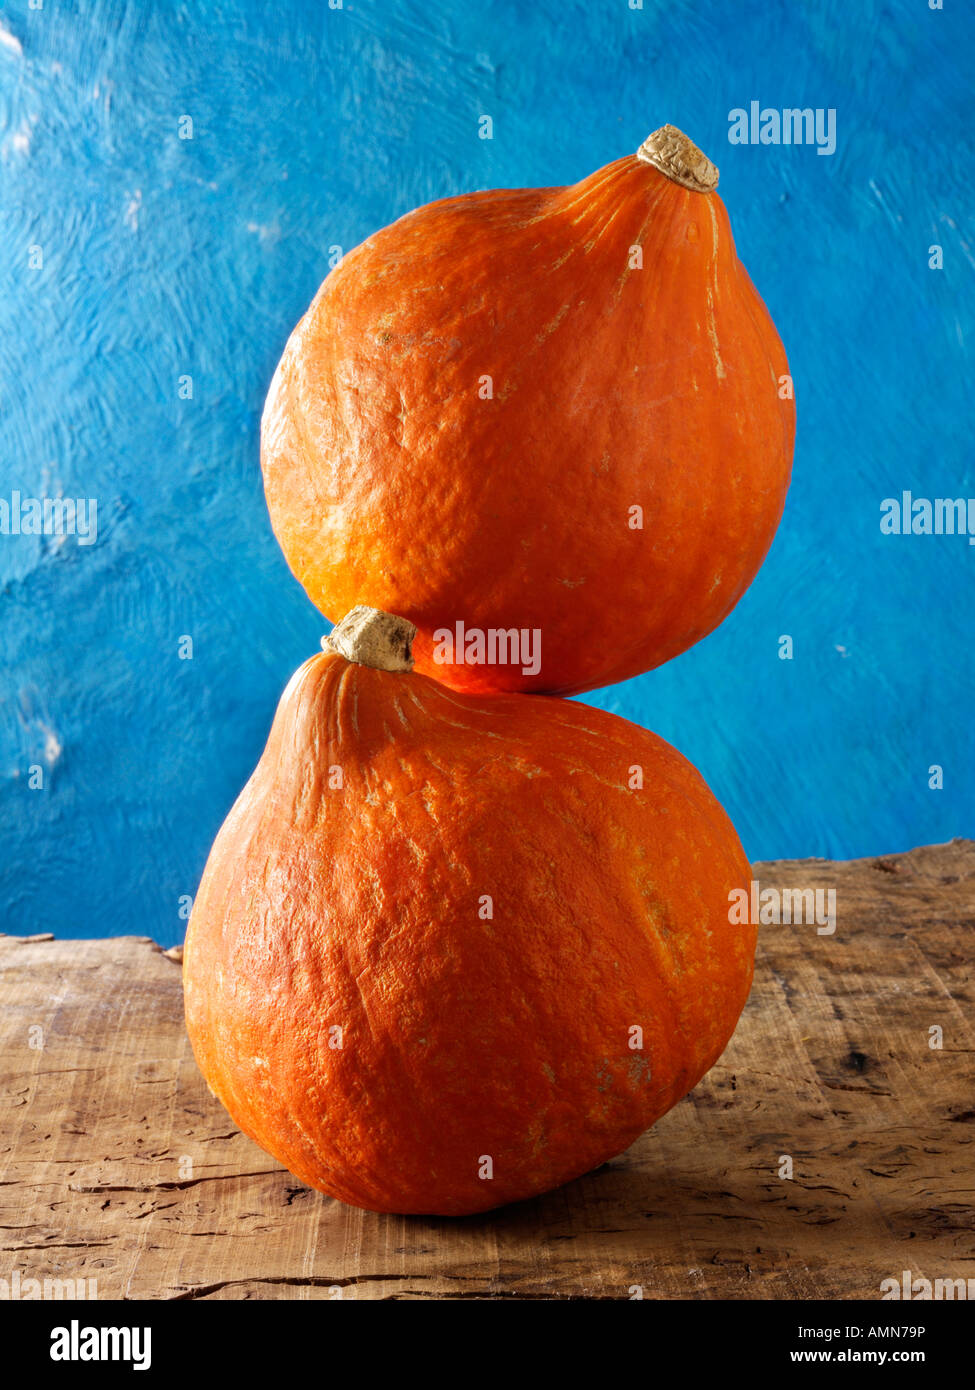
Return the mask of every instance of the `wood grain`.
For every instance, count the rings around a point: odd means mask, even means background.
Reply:
[[[889,857],[843,863],[810,860],[756,865],[761,886],[836,888],[837,928],[823,936],[811,925],[761,927],[754,991],[731,1046],[698,1088],[615,1162],[543,1198],[482,1216],[455,1220],[384,1216],[351,1209],[305,1188],[239,1133],[202,1082],[183,1031],[179,965],[146,938],[85,941],[0,937],[0,1279],[96,1279],[98,1298],[622,1299],[638,1284],[647,1298],[877,1298],[886,1277],[975,1278],[975,1036],[972,1025],[972,962],[975,939],[975,842],[957,840]],[[782,1156],[792,1157],[793,1179],[779,1177]]]

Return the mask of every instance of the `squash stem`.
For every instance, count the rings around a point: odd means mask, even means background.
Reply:
[[[349,661],[376,669],[399,672],[411,671],[414,665],[411,648],[417,627],[405,619],[368,606],[358,605],[351,610],[322,642],[322,650],[340,655]]]
[[[673,181],[696,192],[710,193],[717,187],[719,171],[710,159],[680,130],[668,123],[651,134],[636,153],[637,159],[652,165]]]

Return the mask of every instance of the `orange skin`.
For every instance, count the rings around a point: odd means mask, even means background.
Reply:
[[[265,753],[216,839],[193,910],[183,957],[187,1027],[201,1071],[238,1126],[303,1181],[351,1205],[382,1211],[460,1216],[533,1196],[590,1171],[621,1152],[696,1084],[728,1043],[751,986],[756,929],[729,923],[729,891],[749,888],[750,869],[732,825],[696,770],[665,741],[619,717],[569,702],[511,695],[485,700],[453,692],[415,672],[395,675],[319,654],[299,669],[282,697]],[[629,787],[635,764],[643,766],[643,789]],[[493,1179],[478,1176],[485,1154],[493,1160]],[[643,1029],[642,1050],[630,1047],[634,1026]]]
[[[790,483],[795,403],[779,398],[779,378],[790,370],[772,320],[736,255],[727,213],[717,193],[692,192],[634,156],[618,160],[573,187],[482,192],[428,204],[371,237],[332,271],[294,332],[271,384],[262,424],[262,465],[272,524],[290,567],[319,608],[334,621],[357,603],[395,612],[417,624],[416,667],[460,691],[515,690],[570,694],[629,678],[676,656],[716,627],[744,593],[769,549]],[[468,627],[540,630],[542,669],[524,676],[521,665],[437,664],[432,634],[460,620]],[[634,246],[642,247],[643,269],[629,268]],[[634,506],[643,508],[643,529],[630,529]],[[478,395],[484,376],[492,377],[493,399]],[[579,643],[579,631],[598,633],[598,641]]]

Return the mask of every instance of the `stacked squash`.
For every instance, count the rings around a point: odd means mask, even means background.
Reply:
[[[240,1127],[306,1183],[370,1210],[457,1215],[532,1196],[591,1170],[623,1150],[697,1083],[725,1048],[750,989],[755,928],[728,923],[729,892],[747,886],[751,872],[732,825],[698,773],[660,738],[618,717],[558,698],[639,674],[682,652],[721,622],[755,575],[781,517],[791,466],[795,414],[786,357],[767,311],[737,258],[714,167],[681,132],[664,126],[638,150],[571,187],[474,193],[421,208],[367,240],[329,275],[289,342],[270,388],[262,429],[262,463],[271,521],[292,571],[336,628],[285,689],[264,755],[215,841],[191,917],[184,958],[187,1027],[204,1077]]]

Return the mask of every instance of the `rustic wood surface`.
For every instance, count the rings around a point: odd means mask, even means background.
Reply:
[[[972,1019],[972,964],[975,947],[975,841],[959,841],[873,860],[783,862],[755,866],[763,887],[835,887],[838,927],[828,936],[807,925],[762,927],[754,991],[730,1049],[697,1089],[615,1162],[553,1194],[484,1216],[455,1220],[383,1216],[346,1207],[304,1187],[237,1131],[198,1073],[182,1026],[180,966],[146,938],[77,942],[3,937],[0,946],[0,1278],[96,1279],[98,1298],[235,1299],[245,1298],[478,1299],[628,1298],[637,1284],[648,1298],[879,1298],[881,1280],[906,1270],[927,1278],[975,1278],[975,1032]],[[782,1156],[793,1159],[793,1179],[779,1177]]]

